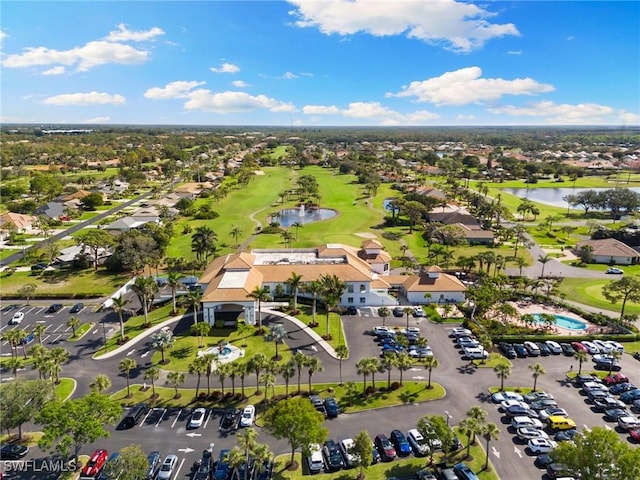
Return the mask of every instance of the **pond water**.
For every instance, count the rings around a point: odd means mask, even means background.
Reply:
[[[328,219],[335,217],[337,214],[336,210],[321,208],[308,208],[302,205],[300,207],[296,208],[283,209],[278,212],[279,216],[272,219],[278,222],[284,227],[289,227],[295,223],[306,224]]]
[[[559,207],[567,207],[567,202],[562,198],[568,195],[574,195],[587,190],[602,191],[610,189],[610,188],[579,188],[564,187],[562,188],[508,188],[502,189],[503,192],[515,195],[523,199],[527,198],[532,201],[548,205]],[[640,193],[640,187],[631,187],[628,189]],[[611,189],[616,187],[612,186]]]

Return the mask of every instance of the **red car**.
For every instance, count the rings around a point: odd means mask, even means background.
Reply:
[[[640,442],[640,428],[635,428],[637,429],[630,429],[628,432],[632,439],[633,440],[637,442]]]
[[[80,480],[93,480],[97,478],[104,467],[108,457],[108,451],[103,449],[99,449],[94,451],[87,463],[83,468],[80,476]]]
[[[608,376],[604,378],[603,383],[608,386],[609,386],[620,383],[625,383],[629,382],[629,378],[625,375],[621,373],[615,373],[613,374]]]
[[[577,351],[584,351],[585,353],[589,353],[588,352],[587,348],[581,343],[579,342],[571,342],[571,346]]]

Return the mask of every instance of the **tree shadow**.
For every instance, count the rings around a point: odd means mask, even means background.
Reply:
[[[193,347],[191,346],[187,346],[180,348],[170,351],[169,356],[173,358],[179,359],[183,359],[188,357],[192,355],[193,353]]]

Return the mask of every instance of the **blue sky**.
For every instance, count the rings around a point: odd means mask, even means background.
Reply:
[[[1,118],[2,123],[48,123],[320,126],[471,125],[602,125],[627,126],[640,124],[640,1],[567,1],[457,2],[453,0],[332,0],[248,1],[70,1],[4,1],[0,4]]]

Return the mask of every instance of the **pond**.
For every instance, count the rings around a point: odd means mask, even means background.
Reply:
[[[527,199],[536,202],[557,207],[567,207],[567,202],[562,198],[568,195],[574,195],[588,190],[599,191],[609,190],[611,188],[577,188],[565,187],[563,188],[506,188],[501,190],[505,192],[519,197],[523,199]],[[640,193],[640,187],[630,187],[629,190]]]
[[[282,227],[289,227],[296,223],[306,224],[328,219],[335,217],[337,214],[336,210],[321,208],[309,208],[302,205],[299,207],[280,210],[276,216],[272,217],[272,220],[279,222]]]

